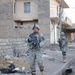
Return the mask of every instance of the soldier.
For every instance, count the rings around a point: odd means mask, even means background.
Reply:
[[[63,58],[63,62],[66,63],[66,53],[68,42],[66,37],[65,36],[64,32],[61,32],[60,34],[59,45],[60,49],[62,52]]]
[[[33,29],[32,27],[33,33],[30,34],[27,40],[28,44],[29,51],[28,49],[29,53],[29,58],[30,62],[29,60],[30,64],[30,68],[31,72],[32,75],[36,75],[36,68],[35,65],[36,67],[36,62],[37,62],[40,70],[42,74],[43,75],[45,75],[43,61],[42,59],[41,48],[44,44],[44,39],[43,35],[39,33],[40,28],[39,27],[38,25],[34,25]]]

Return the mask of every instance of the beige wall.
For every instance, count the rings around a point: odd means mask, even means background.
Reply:
[[[56,5],[60,5],[59,4],[56,0],[50,0],[50,4]]]
[[[60,27],[58,23],[59,23],[59,3],[55,0],[50,0],[50,15],[51,19],[50,30],[51,35],[50,40],[51,44],[55,43],[56,45],[57,43],[57,42],[60,36],[60,31],[59,27]],[[64,10],[63,12],[63,19],[62,24],[65,29],[66,26],[66,28],[70,27],[70,29],[72,25],[72,21],[65,15],[67,14],[64,14]],[[72,40],[71,35],[72,34],[68,33],[66,34],[69,41],[71,41]],[[62,10],[64,9],[62,6]],[[64,4],[65,4],[65,3],[64,2]]]
[[[58,23],[55,22],[51,20],[50,29],[50,36],[51,34],[50,39],[50,43],[53,44],[58,44],[58,42],[57,42],[60,36],[60,29],[58,27]]]
[[[72,36],[71,33],[67,33],[66,35],[69,42],[73,41],[72,40]]]
[[[19,20],[24,21],[29,20],[33,20],[38,18],[38,8],[36,0],[17,0],[15,1],[16,5],[15,7],[16,9],[15,8],[16,12],[14,15],[14,20]],[[24,13],[24,3],[26,2],[30,2],[31,6],[30,7],[30,13]]]
[[[50,15],[51,19],[56,21],[59,22],[58,19],[59,21],[59,3],[55,0],[50,0]],[[63,22],[62,20],[63,25],[67,27],[67,28],[72,26],[72,21],[68,18],[64,12],[63,8],[64,9],[62,6],[63,16]]]
[[[57,1],[55,0],[50,0],[50,17],[58,17],[59,12],[58,14],[59,10],[58,11],[57,8],[60,9],[58,8],[59,6],[59,5]]]
[[[59,42],[57,42],[59,38],[60,30],[58,28],[58,24],[59,20],[58,22],[59,12],[59,3],[55,0],[50,0],[50,15],[51,19],[50,30],[50,35],[51,33],[50,39],[50,43],[53,44],[57,44]]]
[[[65,21],[68,25],[69,26],[71,27],[72,25],[72,21],[67,17],[66,16],[67,19]]]

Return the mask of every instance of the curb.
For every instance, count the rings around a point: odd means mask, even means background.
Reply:
[[[57,71],[52,75],[62,75],[65,70],[69,68],[70,64],[73,60],[74,59],[71,59],[66,63]]]

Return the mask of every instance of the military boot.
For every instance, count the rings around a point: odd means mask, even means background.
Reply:
[[[36,73],[34,72],[32,72],[31,75],[36,75]]]
[[[45,72],[43,71],[40,73],[43,75],[45,75]]]
[[[33,74],[31,75],[35,75],[37,74]]]
[[[66,63],[66,57],[63,56],[63,63]]]

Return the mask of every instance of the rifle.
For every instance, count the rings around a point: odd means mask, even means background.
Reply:
[[[31,38],[27,40],[29,41],[27,42],[32,43],[33,47],[38,48],[40,47],[40,43],[37,38],[34,34],[31,34],[29,37]]]

